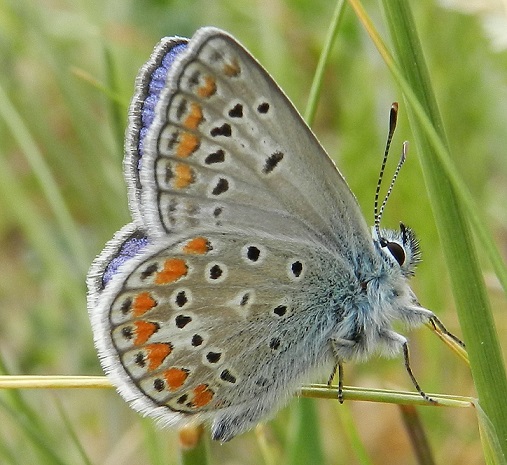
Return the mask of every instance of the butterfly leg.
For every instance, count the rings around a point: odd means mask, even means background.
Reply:
[[[338,372],[338,399],[340,403],[344,403],[343,394],[343,365],[342,363],[337,361],[334,366],[331,374],[326,385],[331,386],[332,382],[337,372]]]
[[[341,405],[344,401],[343,392],[343,376],[344,374],[343,369],[343,365],[340,361],[338,364],[338,399]]]
[[[348,352],[354,348],[358,344],[354,341],[341,338],[334,338],[330,340],[331,346],[335,356],[335,364],[331,375],[328,381],[328,385],[330,385],[338,370],[338,399],[340,403],[344,403],[343,388],[343,379],[344,377],[343,360],[348,358],[343,356],[344,350]]]
[[[332,382],[337,372],[339,366],[339,362],[336,362],[328,379],[327,384],[330,387],[332,384]]]
[[[381,332],[381,338],[387,351],[393,354],[397,353],[400,349],[403,351],[405,367],[410,378],[414,386],[421,396],[428,402],[436,404],[437,401],[428,396],[421,388],[414,375],[410,365],[408,343],[405,337],[391,330],[385,330]]]
[[[423,398],[427,401],[434,404],[439,403],[430,397],[422,390],[413,373],[410,364],[409,356],[408,343],[405,341],[402,346],[403,350],[405,365],[407,371],[416,389]]]

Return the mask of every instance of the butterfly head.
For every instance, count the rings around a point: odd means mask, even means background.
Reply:
[[[413,230],[400,223],[400,230],[380,230],[380,238],[375,228],[373,231],[374,240],[379,247],[381,252],[391,266],[399,266],[402,273],[407,278],[414,275],[416,266],[421,260],[421,255],[418,241]]]

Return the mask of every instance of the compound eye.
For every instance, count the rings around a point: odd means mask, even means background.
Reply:
[[[406,258],[405,250],[398,243],[394,242],[387,242],[386,246],[390,252],[391,254],[399,264],[401,267],[404,263]]]

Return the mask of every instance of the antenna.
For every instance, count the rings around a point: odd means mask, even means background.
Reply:
[[[377,226],[383,214],[384,209],[389,197],[391,194],[394,185],[398,175],[406,159],[409,144],[408,141],[404,141],[402,148],[402,153],[394,174],[388,190],[382,203],[378,215],[378,219]]]
[[[379,210],[379,196],[387,160],[392,139],[396,127],[398,111],[398,103],[394,102],[391,107],[390,112],[390,119],[388,136],[385,149],[375,193],[374,204],[374,227],[380,244],[383,248],[387,245],[387,241],[380,235],[380,223],[385,207],[390,196],[399,173],[405,161],[408,150],[408,141],[403,142],[402,152],[401,156],[392,179],[386,194]]]

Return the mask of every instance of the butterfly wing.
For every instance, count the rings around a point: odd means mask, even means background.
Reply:
[[[203,28],[197,32],[169,69],[164,90],[160,95],[155,119],[148,132],[141,174],[143,188],[142,203],[148,229],[157,236],[199,225],[220,225],[225,229],[232,227],[260,229],[264,231],[297,229],[308,237],[324,242],[332,249],[341,249],[352,233],[359,237],[355,243],[360,247],[371,248],[371,237],[353,194],[331,160],[289,100],[265,70],[235,39],[224,32],[213,28]]]
[[[144,146],[147,133],[152,124],[155,117],[155,110],[166,81],[167,75],[177,57],[186,47],[188,39],[177,37],[165,37],[157,44],[148,61],[139,71],[135,84],[135,91],[129,109],[128,123],[126,132],[125,147],[124,172],[129,194],[129,206],[134,220],[141,225],[143,214],[140,201],[142,189],[140,177],[140,170],[144,153]]]
[[[167,75],[177,56],[187,47],[188,39],[177,37],[165,37],[155,47],[148,61],[141,68],[136,78],[135,91],[129,108],[129,112],[125,143],[124,172],[129,194],[129,207],[134,221],[117,232],[94,261],[87,276],[88,296],[88,308],[93,310],[97,299],[111,278],[119,268],[149,243],[141,202],[142,187],[140,177],[146,135],[154,120],[156,107],[161,93],[165,86]]]
[[[343,317],[342,310],[334,302],[340,302],[338,291],[346,287],[344,270],[325,250],[307,242],[277,235],[195,230],[192,235],[180,234],[159,239],[123,266],[107,285],[97,301],[92,317],[95,340],[103,366],[123,395],[136,410],[157,418],[164,424],[175,425],[195,420],[213,420],[213,437],[222,441],[248,429],[286,401],[297,389],[322,367],[328,373],[334,361],[329,338]],[[324,283],[322,275],[330,278]]]
[[[213,28],[202,28],[188,43],[181,39],[164,39],[138,77],[138,91],[131,106],[125,163],[133,222],[117,233],[94,263],[88,277],[90,315],[101,362],[120,392],[137,410],[155,417],[167,424],[179,424],[192,420],[213,420],[213,438],[227,440],[269,415],[321,366],[328,368],[334,358],[328,341],[344,316],[342,290],[350,288],[357,260],[364,260],[372,246],[371,238],[354,197],[335,166],[287,98],[259,63],[230,35]]]

